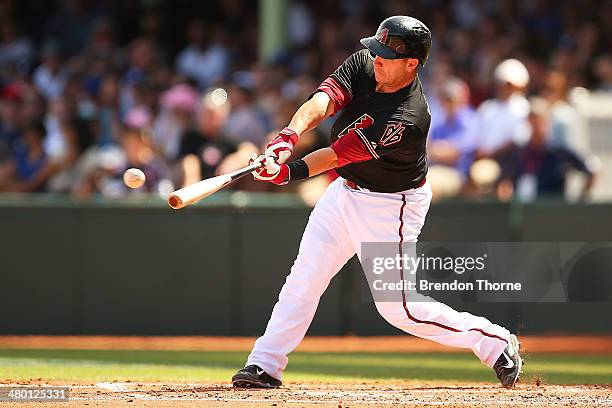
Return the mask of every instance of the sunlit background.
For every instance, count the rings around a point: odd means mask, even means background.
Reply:
[[[429,146],[430,177],[437,201],[456,198],[533,201],[539,199],[599,201],[612,200],[612,143],[609,138],[612,127],[612,28],[612,4],[608,1],[496,1],[474,0],[432,1],[239,1],[207,2],[144,0],[4,0],[0,5],[0,192],[62,193],[78,199],[113,199],[125,196],[165,196],[175,188],[243,166],[252,152],[259,152],[268,138],[287,124],[300,103],[352,52],[360,48],[359,39],[373,34],[381,20],[389,15],[405,14],[418,17],[431,28],[434,46],[428,63],[422,74],[432,113]],[[232,187],[237,190],[295,192],[311,206],[334,175],[333,170],[315,180],[281,189],[244,179]],[[332,117],[314,131],[302,136],[294,157],[327,145]],[[148,178],[144,187],[132,192],[121,183],[121,174],[129,167],[141,168]]]

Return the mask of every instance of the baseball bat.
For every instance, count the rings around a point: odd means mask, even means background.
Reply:
[[[168,203],[171,208],[176,209],[181,209],[215,193],[233,181],[237,180],[257,169],[265,165],[266,159],[249,165],[233,172],[199,181],[175,191],[168,197]]]

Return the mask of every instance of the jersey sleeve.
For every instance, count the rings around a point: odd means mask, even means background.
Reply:
[[[370,143],[363,140],[361,135],[355,130],[350,130],[344,135],[336,140],[331,146],[336,154],[338,162],[338,167],[342,167],[348,164],[361,162],[370,160],[375,157],[375,153]]]
[[[367,54],[365,49],[351,54],[329,77],[336,80],[348,93],[351,97],[356,93],[356,89],[358,78],[367,61]]]
[[[351,96],[345,88],[341,85],[333,77],[329,77],[321,83],[315,92],[325,92],[329,97],[333,103],[334,107],[333,114],[334,114],[341,110],[352,100]]]
[[[356,91],[356,86],[359,74],[367,61],[367,56],[362,50],[351,55],[327,78],[320,85],[315,92],[325,92],[334,103],[334,113],[338,112],[351,102]]]

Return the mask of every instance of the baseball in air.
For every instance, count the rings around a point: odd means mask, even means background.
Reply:
[[[135,189],[140,188],[145,182],[145,175],[142,170],[135,168],[130,168],[124,172],[123,176],[123,180],[126,185],[130,188]]]

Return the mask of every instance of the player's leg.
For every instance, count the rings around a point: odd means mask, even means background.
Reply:
[[[379,312],[388,322],[408,333],[446,345],[471,349],[485,364],[492,367],[508,344],[510,333],[504,328],[492,323],[485,318],[466,313],[462,313],[434,300],[424,301],[423,297],[415,292],[409,293],[400,291],[389,301],[375,302]],[[431,190],[428,183],[423,187],[400,194],[382,194],[347,191],[352,196],[351,205],[346,206],[344,214],[354,220],[352,227],[354,231],[352,239],[361,260],[360,248],[361,242],[398,242],[398,250],[400,243],[416,242],[426,217],[431,199]],[[367,223],[358,214],[368,213]],[[402,279],[398,275],[397,282]]]
[[[342,210],[337,191],[343,186],[337,181],[330,185],[311,213],[301,241],[298,254],[279,296],[264,334],[257,340],[246,365],[257,365],[272,377],[279,379],[288,362],[287,355],[296,348],[303,338],[313,318],[321,296],[332,278],[355,253],[351,244],[346,227],[341,216]]]
[[[431,340],[449,346],[471,349],[478,358],[485,364],[492,368],[511,338],[508,330],[489,321],[488,319],[465,312],[459,312],[444,304],[431,300],[427,301],[385,302],[376,302],[377,311],[391,324],[413,335]]]

